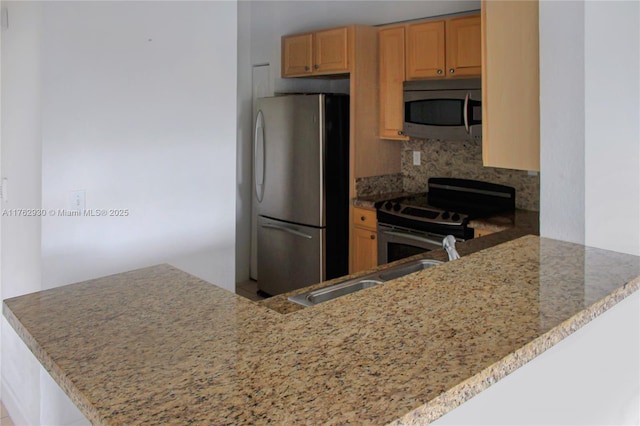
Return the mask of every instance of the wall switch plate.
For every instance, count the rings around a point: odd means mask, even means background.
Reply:
[[[1,182],[0,189],[0,197],[4,202],[8,202],[8,180],[7,178],[3,178]]]
[[[421,152],[419,151],[413,151],[413,164],[414,166],[418,166],[421,165]]]
[[[71,192],[70,209],[75,211],[84,210],[85,208],[85,190],[76,190]]]

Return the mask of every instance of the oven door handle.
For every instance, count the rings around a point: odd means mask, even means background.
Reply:
[[[422,237],[404,233],[392,231],[382,231],[384,234],[392,236],[397,237],[413,240],[430,244],[434,245],[438,247],[442,247],[442,243],[438,241]]]

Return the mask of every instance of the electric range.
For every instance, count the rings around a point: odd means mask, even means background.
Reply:
[[[453,235],[458,242],[473,238],[473,229],[468,226],[469,220],[486,217],[515,210],[515,189],[508,186],[474,180],[438,177],[428,179],[428,192],[387,200],[376,204],[378,227],[378,250],[379,264],[385,263],[419,253],[442,247],[442,239],[447,235]]]

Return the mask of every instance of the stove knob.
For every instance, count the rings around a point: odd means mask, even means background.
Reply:
[[[459,221],[460,219],[460,215],[456,213],[454,213],[451,218],[454,221]]]
[[[392,203],[389,201],[385,203],[385,207],[387,210],[391,210],[392,206]]]
[[[450,215],[449,212],[446,211],[442,213],[442,219],[446,220],[449,219]]]
[[[399,203],[395,203],[393,207],[393,210],[397,212],[401,209],[401,204]]]

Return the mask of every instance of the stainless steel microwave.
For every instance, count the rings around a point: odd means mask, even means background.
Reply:
[[[482,133],[481,79],[472,79],[404,81],[404,114],[403,133],[407,136],[426,139],[465,140],[480,140]]]

